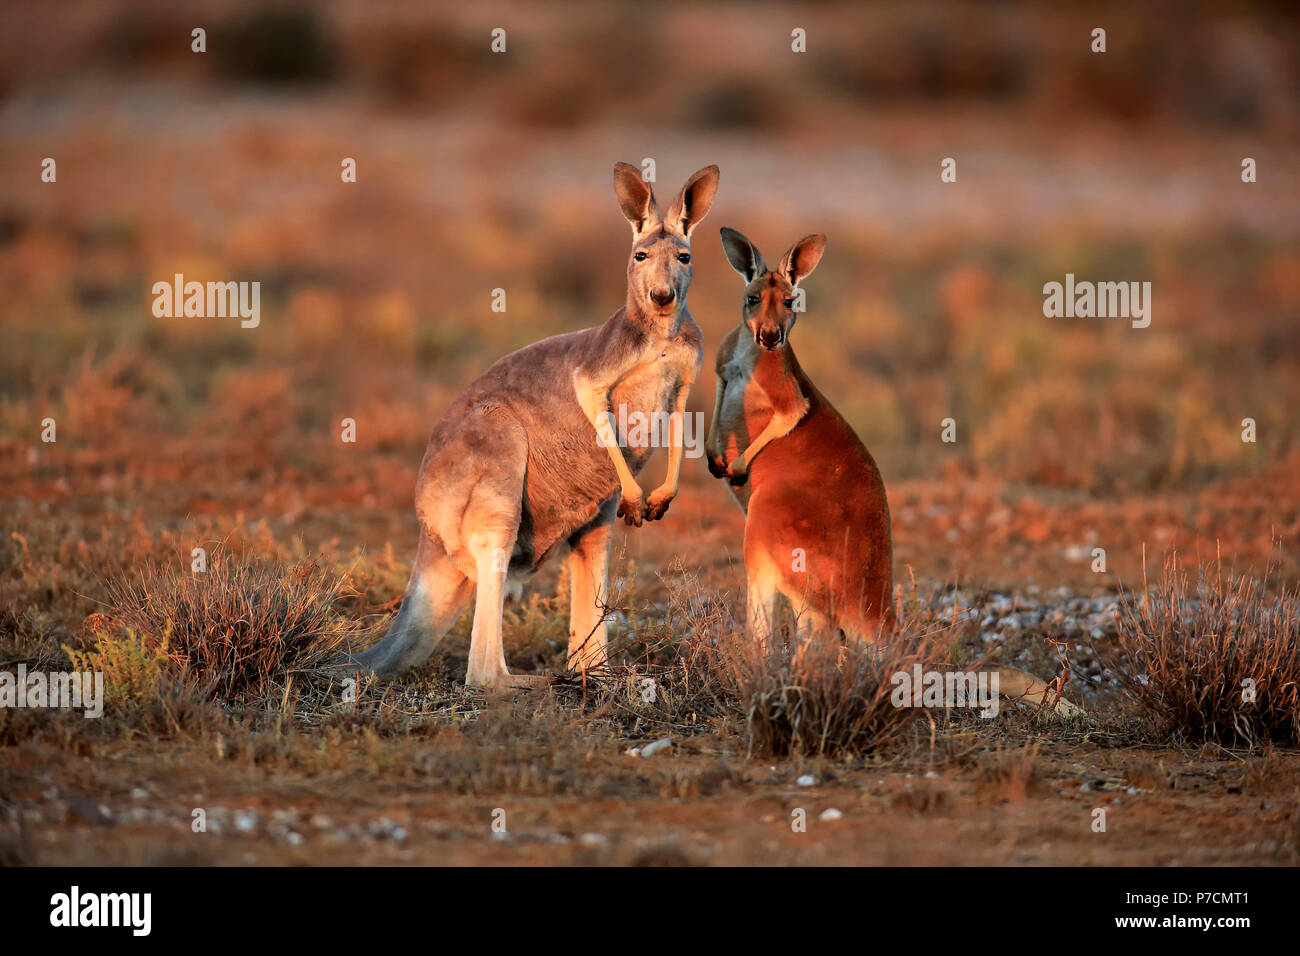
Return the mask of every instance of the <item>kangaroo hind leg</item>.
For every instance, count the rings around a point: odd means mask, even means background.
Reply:
[[[570,631],[567,669],[585,672],[600,667],[607,662],[607,632],[605,603],[609,601],[608,586],[608,557],[612,533],[614,510],[612,501],[603,506],[593,524],[581,530],[570,539],[571,549],[568,561],[570,584]]]
[[[382,640],[369,650],[351,657],[346,663],[372,672],[380,678],[388,678],[408,669],[423,664],[462,611],[472,591],[472,583],[449,559],[441,543],[422,530],[415,561],[399,612]]]
[[[479,468],[460,521],[459,534],[464,563],[472,567],[475,579],[475,607],[466,683],[493,689],[538,683],[546,678],[510,675],[506,667],[502,622],[509,566],[521,522],[528,457],[527,437],[522,427],[509,413],[483,411],[467,432],[466,441],[473,447]]]

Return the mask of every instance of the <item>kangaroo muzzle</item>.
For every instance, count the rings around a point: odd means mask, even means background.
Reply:
[[[664,308],[671,304],[676,298],[676,294],[674,289],[670,287],[662,287],[651,290],[650,295],[651,300],[660,308]]]

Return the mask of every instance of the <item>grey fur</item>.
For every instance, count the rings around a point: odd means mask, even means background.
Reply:
[[[571,587],[569,668],[588,669],[606,663],[606,634],[601,605],[608,590],[607,557],[615,511],[633,526],[662,516],[676,493],[682,448],[682,430],[674,429],[666,481],[645,499],[633,476],[645,465],[653,449],[598,441],[599,416],[625,404],[629,413],[681,412],[702,361],[702,334],[684,304],[690,280],[689,236],[712,204],[718,180],[716,165],[696,172],[661,220],[651,189],[632,166],[620,163],[615,166],[615,192],[633,230],[626,304],[600,326],[547,338],[501,358],[454,402],[435,426],[419,471],[415,498],[421,531],[415,562],[400,610],[383,641],[347,661],[385,678],[425,662],[472,595],[477,599],[466,683],[492,687],[529,681],[507,673],[500,627],[506,582],[534,572],[556,549],[568,546]]]

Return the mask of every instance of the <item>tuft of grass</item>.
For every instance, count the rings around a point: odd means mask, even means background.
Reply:
[[[219,548],[210,556],[207,570],[197,574],[149,562],[131,576],[112,579],[104,583],[113,622],[141,635],[167,635],[151,649],[166,655],[173,675],[207,694],[229,699],[257,697],[283,681],[287,671],[315,668],[325,662],[351,633],[354,625],[337,612],[348,586],[346,576],[336,576],[312,563],[290,566],[279,560],[261,560],[249,554],[236,555]]]
[[[1157,733],[1167,739],[1256,747],[1270,743],[1286,746],[1300,745],[1300,593],[1290,588],[1273,597],[1266,592],[1267,579],[1225,576],[1221,564],[1200,568],[1195,586],[1171,557],[1157,586],[1123,604],[1117,623],[1117,642],[1108,662],[1121,679],[1126,693],[1152,722]]]
[[[937,622],[930,608],[900,607],[900,626],[876,643],[845,641],[838,636],[779,629],[765,648],[751,639],[724,596],[703,585],[697,574],[678,564],[664,580],[670,599],[659,624],[640,630],[633,647],[626,648],[640,661],[632,668],[612,668],[612,675],[626,679],[617,689],[608,681],[601,710],[611,709],[635,720],[638,729],[656,728],[677,733],[714,728],[740,734],[750,755],[832,757],[873,752],[892,744],[919,710],[894,706],[892,675],[932,661],[951,643],[950,627]],[[650,676],[656,692],[652,701],[637,700],[636,688],[644,688]]]
[[[993,785],[1003,799],[1012,802],[1020,802],[1027,798],[1030,788],[1042,777],[1042,767],[1039,761],[1041,742],[1032,740],[1019,747],[1011,747],[1000,744],[993,750],[981,754],[977,761],[979,777],[986,783]]]
[[[929,660],[928,639],[898,632],[877,645],[830,640],[823,636],[795,636],[787,646],[749,647],[724,661],[744,709],[747,744],[750,753],[815,755],[822,756],[873,752],[895,741],[918,712],[916,708],[898,707],[892,702],[892,675]]]

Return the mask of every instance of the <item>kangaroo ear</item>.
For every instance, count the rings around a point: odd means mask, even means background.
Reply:
[[[668,227],[688,238],[693,230],[709,211],[716,195],[720,172],[717,165],[710,165],[696,172],[686,183],[674,201],[664,221]]]
[[[630,164],[619,162],[614,165],[614,188],[623,215],[632,224],[634,235],[639,235],[658,226],[660,222],[657,205],[650,185],[644,181],[639,170]]]
[[[814,234],[803,238],[794,244],[781,260],[778,271],[786,275],[793,286],[797,286],[800,281],[814,271],[823,255],[827,239],[823,234]]]
[[[745,280],[747,284],[765,271],[766,267],[761,253],[742,233],[729,227],[722,227],[720,231],[723,248],[730,264]]]

